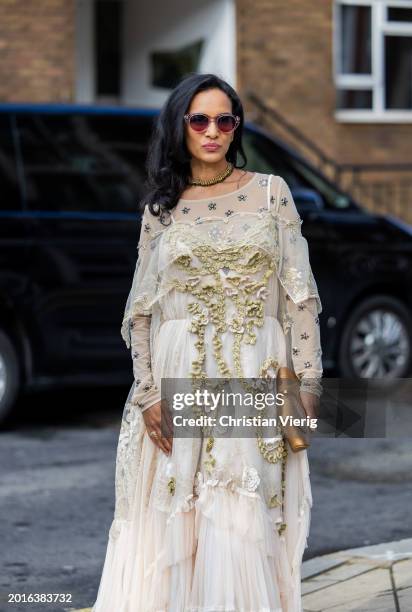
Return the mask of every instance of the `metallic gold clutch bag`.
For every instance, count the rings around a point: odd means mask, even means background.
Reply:
[[[307,415],[301,400],[299,392],[300,388],[300,381],[293,370],[285,366],[281,366],[278,370],[276,379],[277,389],[277,393],[282,393],[284,402],[283,405],[278,405],[278,418],[282,416],[281,427],[288,442],[293,452],[297,452],[306,449],[310,446],[310,428],[303,422]],[[301,425],[294,423],[293,419],[303,420]],[[288,417],[287,422],[284,420]]]

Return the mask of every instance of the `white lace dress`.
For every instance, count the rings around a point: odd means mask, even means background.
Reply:
[[[92,612],[301,612],[300,569],[309,528],[312,500],[306,451],[281,453],[273,463],[264,458],[254,438],[174,438],[172,455],[168,457],[154,445],[145,428],[142,412],[160,399],[161,378],[258,377],[270,369],[275,376],[278,365],[292,365],[303,384],[322,377],[319,317],[322,308],[309,260],[307,243],[301,232],[301,222],[288,186],[282,177],[255,173],[248,183],[233,193],[202,200],[180,200],[171,215],[165,212],[161,218],[152,216],[146,205],[143,218],[136,269],[121,332],[132,352],[134,380],[123,412],[116,462],[116,506],[97,598]]]

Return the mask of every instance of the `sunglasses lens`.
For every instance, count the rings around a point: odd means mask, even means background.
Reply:
[[[236,120],[234,116],[232,115],[224,115],[219,117],[218,122],[218,128],[223,132],[230,132],[234,130],[236,126]]]
[[[190,117],[190,125],[193,130],[198,131],[202,131],[206,130],[208,126],[209,120],[207,116],[202,114],[195,114]]]

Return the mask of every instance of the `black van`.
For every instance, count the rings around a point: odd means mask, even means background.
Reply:
[[[121,319],[136,260],[139,223],[137,204],[141,196],[147,143],[157,111],[70,105],[2,104],[0,114],[0,420],[11,409],[18,391],[54,385],[106,385],[130,383],[131,371],[129,355],[120,336]],[[322,300],[321,330],[324,372],[359,377],[403,377],[411,371],[412,317],[412,228],[392,217],[369,214],[286,145],[248,123],[245,130],[245,146],[250,170],[282,175],[290,187],[303,220],[302,231],[308,240],[312,266]]]

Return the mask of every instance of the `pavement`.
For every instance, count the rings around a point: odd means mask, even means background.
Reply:
[[[304,612],[351,612],[410,612],[412,608],[412,538],[375,545],[344,550],[316,557],[302,563],[302,595]],[[90,612],[91,608],[74,609],[68,607],[66,612]]]
[[[1,607],[6,593],[68,593],[72,594],[71,612],[93,603],[98,587],[114,505],[114,473],[120,414],[118,408],[124,401],[124,388],[112,393],[102,389],[99,395],[95,389],[82,391],[80,403],[78,391],[44,395],[33,404],[33,397],[27,396],[25,411],[26,417],[1,434],[0,457],[0,504],[1,508],[0,535],[0,611],[11,608]],[[303,612],[375,611],[412,612],[412,549],[410,509],[412,505],[412,454],[410,437],[388,439],[321,439],[308,450],[314,504],[311,515],[310,534],[302,568]],[[12,605],[13,612],[27,612],[27,601]],[[45,606],[28,605],[32,612],[45,612]],[[101,406],[113,406],[111,410],[103,411]],[[90,612],[90,607],[84,607],[80,612]]]
[[[365,547],[349,549],[313,558],[302,563],[302,591],[304,612],[347,612],[351,611],[362,612],[410,612],[412,608],[412,538]]]

